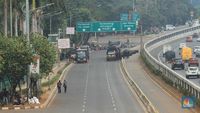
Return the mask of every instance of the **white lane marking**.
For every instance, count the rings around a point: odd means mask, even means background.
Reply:
[[[104,69],[106,70],[106,79],[109,92],[109,95],[110,93],[112,103],[113,109],[116,113],[117,110],[115,100],[112,92],[110,83],[108,75],[108,71],[107,73],[108,69]],[[109,73],[111,74],[110,70]],[[106,62],[106,64],[107,64],[107,63]],[[106,66],[105,65],[105,67],[106,67]]]
[[[85,87],[84,92],[84,97],[82,107],[82,112],[85,112],[86,110],[87,96],[88,85],[89,73],[89,65],[88,67],[87,74]]]

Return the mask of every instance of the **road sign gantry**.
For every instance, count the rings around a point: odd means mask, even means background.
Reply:
[[[76,26],[76,31],[79,32],[111,32],[126,31],[136,31],[136,22],[134,21],[103,21],[99,22],[101,21],[97,21],[95,22],[78,22]]]

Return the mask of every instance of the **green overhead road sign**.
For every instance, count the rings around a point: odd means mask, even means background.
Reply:
[[[107,21],[103,22],[83,22],[77,23],[76,27],[76,31],[79,32],[108,32],[123,31],[136,31],[136,21]]]
[[[108,32],[119,31],[120,29],[120,24],[117,22],[95,22],[93,23],[93,27],[92,31],[97,32]]]
[[[76,27],[76,31],[81,32],[90,32],[91,31],[92,23],[90,22],[80,22],[78,23],[77,23]]]
[[[121,14],[120,15],[120,21],[128,21],[128,13],[123,13]]]
[[[136,29],[136,22],[126,21],[128,22],[121,22],[122,31],[135,31]]]

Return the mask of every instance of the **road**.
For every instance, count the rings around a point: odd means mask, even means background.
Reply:
[[[186,42],[186,38],[181,38],[183,39],[180,39],[176,41],[168,43],[167,44],[171,45],[176,54],[177,59],[178,58],[180,58],[182,57],[178,54],[180,53],[179,46],[180,43],[186,43],[187,46],[193,48],[193,47],[198,45],[199,47],[200,43],[200,42],[197,42],[195,37],[195,39],[193,39],[193,42]],[[159,47],[155,49],[150,52],[154,57],[162,62],[166,65],[171,68],[171,64],[164,62],[164,58],[162,56],[162,47]],[[185,77],[185,70],[173,70],[175,71],[181,75],[181,76]],[[200,86],[200,82],[199,79],[188,79],[197,85]],[[200,58],[196,58],[199,60],[200,62]],[[185,64],[186,66],[184,67],[187,67],[187,64]],[[194,53],[193,56],[194,57],[195,57]]]
[[[186,109],[182,109],[181,104],[181,102],[176,100],[175,98],[170,95],[165,91],[158,85],[154,82],[151,79],[148,74],[144,69],[143,65],[141,65],[140,61],[139,54],[135,54],[137,55],[132,56],[128,59],[126,59],[126,63],[128,72],[144,93],[151,102],[160,113],[189,113],[191,112]]]
[[[91,58],[88,64],[75,64],[69,72],[66,78],[68,82],[68,87],[67,94],[63,93],[57,94],[54,100],[50,106],[46,109],[32,110],[18,110],[14,113],[27,113],[25,112],[34,113],[38,112],[43,113],[145,113],[142,106],[138,102],[136,98],[131,92],[123,79],[120,71],[119,62],[105,62],[105,51],[99,51],[91,53]],[[1,113],[10,113],[14,111],[1,111]]]

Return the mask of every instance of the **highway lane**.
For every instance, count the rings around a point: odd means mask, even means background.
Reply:
[[[186,43],[187,46],[193,48],[195,46],[199,46],[200,44],[200,42],[197,42],[195,37],[194,39],[193,37],[193,42],[186,42],[186,38],[181,38],[183,39],[175,40],[177,41],[167,43],[167,44],[171,45],[173,49],[176,53],[176,57],[179,58],[181,58],[180,54],[178,53],[180,53],[179,46],[180,43]],[[150,52],[154,57],[155,58],[159,60],[159,59],[166,65],[171,68],[171,64],[167,63],[162,56],[162,48],[161,46],[159,47],[154,49]],[[200,79],[188,79],[197,85],[200,86]],[[185,70],[173,70],[175,71],[184,77],[185,77]],[[185,67],[187,67],[187,63],[186,62]],[[199,60],[200,62],[200,58],[196,58]],[[195,56],[193,53],[193,57],[195,57]]]
[[[69,72],[66,78],[68,82],[68,87],[67,94],[63,93],[57,95],[53,101],[47,109],[31,110],[18,110],[14,112],[18,113],[38,113],[36,112],[45,113],[145,113],[142,106],[138,102],[136,98],[131,92],[123,79],[120,71],[119,62],[106,62],[105,57],[105,51],[99,51],[95,52],[92,52],[90,61],[86,64],[75,64]],[[1,111],[1,113],[11,113],[14,111]]]
[[[154,82],[151,79],[148,74],[144,69],[143,65],[141,65],[140,61],[139,54],[137,54],[130,57],[131,58],[124,60],[126,61],[127,69],[129,73],[135,82],[137,83],[140,88],[151,102],[160,113],[189,113],[191,112],[187,109],[182,109],[181,104],[181,102],[175,99],[167,93],[160,87]]]

